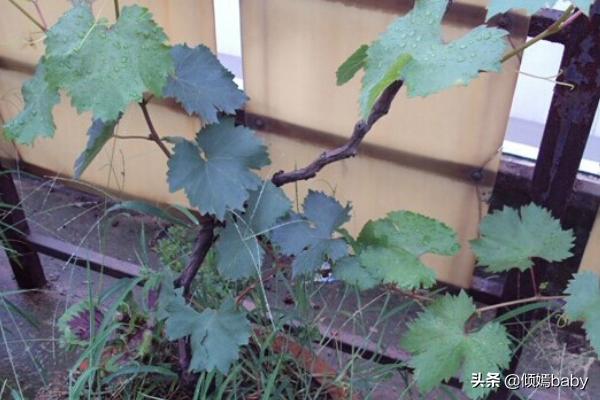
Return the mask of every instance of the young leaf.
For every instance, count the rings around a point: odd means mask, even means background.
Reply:
[[[507,32],[499,29],[479,26],[463,37],[447,44],[442,39],[442,27],[441,23],[449,0],[417,0],[413,9],[410,13],[396,20],[367,50],[367,59],[365,65],[365,73],[360,101],[363,118],[368,116],[374,104],[388,85],[395,80],[402,79],[407,87],[409,96],[426,96],[459,84],[465,85],[478,76],[481,71],[498,71],[501,66],[500,61],[506,46],[503,39]]]
[[[556,262],[564,260],[572,255],[570,251],[574,240],[572,230],[563,230],[559,221],[553,218],[549,211],[532,203],[527,206],[521,207],[520,211],[506,207],[501,211],[496,211],[485,217],[480,226],[480,239],[471,241],[471,246],[477,257],[480,265],[487,266],[487,270],[491,272],[501,272],[516,268],[525,271],[533,265],[533,258],[538,257],[551,262]]]
[[[7,138],[21,144],[31,144],[39,137],[53,137],[55,130],[55,126],[52,113],[52,109],[61,100],[57,90],[50,87],[46,81],[46,71],[43,64],[39,64],[36,70],[34,77],[23,85],[22,93],[25,104],[25,108],[19,115],[4,126],[4,131]]]
[[[226,69],[206,46],[200,45],[194,48],[190,48],[186,45],[179,45],[172,48],[171,53],[175,63],[175,74],[169,78],[164,94],[165,96],[175,98],[184,108],[188,114],[194,114],[201,118],[205,124],[210,124],[218,121],[217,115],[220,110],[228,114],[234,114],[236,110],[242,108],[248,99],[233,81],[234,75]]]
[[[426,253],[430,253],[449,256],[455,255],[461,248],[457,241],[457,235],[452,229],[443,223],[431,218],[409,211],[395,211],[388,214],[386,218],[368,222],[361,231],[358,238],[358,246],[365,246],[372,245],[386,247],[401,248],[416,256],[420,256]]]
[[[372,277],[378,282],[394,284],[404,289],[410,290],[422,287],[431,287],[435,282],[435,272],[420,261],[421,256],[428,253],[451,256],[457,253],[460,249],[455,232],[443,223],[415,213],[406,211],[390,212],[387,217],[376,221],[369,221],[362,229],[355,247],[361,264]]]
[[[114,131],[117,121],[105,122],[97,119],[93,121],[91,126],[88,131],[88,140],[85,151],[76,159],[74,167],[76,180],[80,178],[82,174],[101,150],[106,143],[113,137]]]
[[[251,191],[259,187],[261,180],[251,169],[258,169],[270,163],[266,147],[253,131],[241,126],[235,126],[233,118],[226,118],[217,124],[207,126],[199,132],[194,142],[182,139],[175,145],[173,155],[168,164],[168,180],[171,192],[184,189],[191,205],[196,207],[203,213],[213,214],[222,221],[227,209],[241,210]]]
[[[470,382],[473,373],[499,373],[509,365],[511,356],[510,343],[506,330],[501,324],[494,322],[486,324],[476,332],[465,333],[465,325],[476,309],[471,299],[462,291],[458,296],[447,295],[439,299],[424,311],[410,326],[401,343],[404,348],[412,353],[412,357],[408,364],[415,369],[415,378],[421,391],[428,392],[461,371],[460,379],[463,383],[463,391],[472,399],[482,398],[490,392],[491,388],[481,387],[473,388]]]
[[[291,203],[280,188],[276,187],[270,182],[264,182],[259,189],[251,192],[245,212],[235,218],[231,217],[226,219],[226,227],[222,230],[215,246],[216,250],[218,268],[221,275],[229,279],[236,280],[246,278],[256,274],[262,264],[264,252],[256,236],[268,234],[275,225],[278,219],[286,215],[291,210]]]
[[[346,256],[337,261],[334,266],[334,276],[347,284],[355,286],[361,290],[366,290],[374,288],[380,283],[366,268],[362,266],[358,257],[352,256]]]
[[[310,273],[319,269],[325,261],[336,261],[348,254],[348,247],[344,239],[332,239],[333,232],[349,220],[350,205],[343,207],[333,198],[328,196],[321,192],[309,191],[303,203],[304,216],[294,215],[283,221],[279,227],[272,232],[271,239],[280,249],[283,254],[295,256],[292,266],[294,276]]]
[[[400,248],[368,247],[360,253],[359,258],[361,265],[381,282],[388,284],[393,284],[405,290],[412,290],[422,288],[431,288],[436,282],[436,273],[425,265],[414,255]]]
[[[173,301],[169,307],[169,316],[166,321],[166,333],[170,340],[175,340],[189,336],[192,353],[189,369],[191,371],[212,371],[216,369],[226,375],[232,363],[238,359],[240,346],[248,344],[250,333],[250,324],[244,312],[237,310],[234,300],[230,298],[223,302],[218,310],[208,308],[199,313],[181,301]]]
[[[597,354],[600,354],[600,279],[597,274],[590,271],[576,273],[565,291],[568,296],[566,300],[565,311],[569,319],[583,321],[583,326],[586,331],[587,337]]]
[[[337,85],[341,86],[351,80],[354,76],[360,69],[364,68],[367,56],[368,45],[362,45],[339,67],[336,73],[337,79]]]
[[[507,12],[512,9],[521,10],[526,10],[531,15],[535,14],[538,11],[543,8],[551,8],[559,1],[555,0],[491,0],[491,2],[487,13],[486,20],[488,20],[496,15]],[[570,2],[576,6],[587,15],[589,15],[589,11],[593,0],[571,0]]]
[[[46,57],[44,61],[47,71],[47,81],[52,87],[65,89],[72,99],[72,103],[79,112],[91,111],[95,118],[106,122],[116,120],[131,102],[140,102],[145,91],[160,96],[169,76],[174,69],[169,47],[165,43],[167,38],[163,31],[152,19],[152,15],[147,9],[137,6],[123,7],[119,20],[112,26],[107,28],[105,20],[96,21],[89,6],[81,5],[71,9],[48,31],[46,39]]]

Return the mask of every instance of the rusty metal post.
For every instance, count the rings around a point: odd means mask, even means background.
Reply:
[[[562,72],[558,79],[575,87],[556,85],[531,185],[531,195],[534,202],[549,209],[556,218],[563,219],[567,204],[573,192],[573,187],[591,130],[600,99],[600,1],[596,1],[591,10],[590,18],[579,17],[563,32],[565,48],[560,68]],[[539,282],[546,282],[550,283],[549,292],[554,293],[562,292],[578,265],[573,262],[574,268],[567,268],[563,265],[556,265],[545,263],[537,263],[536,272]]]
[[[530,194],[534,202],[549,209],[556,218],[563,217],[575,183],[585,148],[600,99],[600,0],[593,5],[589,19],[581,16],[561,32],[559,41],[565,45],[558,80],[575,86],[556,85],[531,183]],[[539,288],[535,286],[544,281],[553,285],[549,288],[553,292],[562,292],[571,276],[576,270],[578,263],[571,264],[575,268],[566,268],[561,264],[560,269],[549,263],[537,261],[533,270],[522,273],[517,270],[511,270],[507,275],[502,296],[504,301],[534,296]],[[536,317],[531,312],[516,318],[508,327],[509,333],[519,341],[526,335],[530,319]],[[521,345],[514,355],[509,368],[505,373],[514,373],[518,365],[522,349]],[[511,397],[512,392],[503,386],[489,399],[507,399]]]
[[[1,228],[2,232],[1,239],[17,282],[18,286],[23,289],[31,289],[43,287],[47,281],[37,252],[28,240],[29,229],[25,214],[20,205],[20,199],[10,172],[6,170],[0,164],[0,201],[4,204],[0,211],[0,220],[2,224]]]

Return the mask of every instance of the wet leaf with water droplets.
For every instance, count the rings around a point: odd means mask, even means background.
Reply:
[[[460,248],[456,233],[443,223],[416,213],[405,211],[396,211],[388,214],[386,218],[368,222],[360,232],[355,248],[357,258],[364,270],[359,270],[352,264],[352,273],[343,270],[349,267],[343,265],[334,267],[334,273],[342,273],[341,280],[347,275],[356,276],[354,271],[369,275],[376,283],[384,283],[393,284],[401,288],[411,290],[423,287],[427,288],[435,284],[436,274],[419,259],[426,253],[450,256],[456,254]]]
[[[91,111],[95,118],[106,122],[116,120],[130,103],[141,101],[144,92],[149,92],[160,96],[167,81],[167,77],[173,70],[173,63],[163,30],[155,24],[149,11],[145,8],[137,6],[124,7],[117,22],[109,28],[103,20],[96,21],[89,6],[81,5],[70,10],[48,31],[46,39],[46,55],[43,62],[47,70],[47,80],[51,87],[63,89],[71,96],[72,103],[79,112]],[[127,60],[126,66],[122,61]]]
[[[467,84],[482,71],[498,71],[501,65],[500,61],[506,47],[504,37],[508,33],[500,29],[479,26],[455,41],[447,44],[442,39],[442,19],[445,13],[448,0],[417,0],[412,11],[391,24],[386,32],[370,45],[364,65],[365,73],[360,101],[363,119],[367,117],[376,101],[390,83],[396,80],[403,80],[408,89],[409,96],[427,96],[458,84]],[[467,59],[471,53],[477,56]]]
[[[60,101],[60,97],[56,89],[51,88],[46,81],[46,73],[44,65],[40,64],[37,68],[35,76],[29,81],[23,85],[22,92],[25,103],[25,108],[17,117],[7,123],[4,127],[4,132],[7,138],[15,141],[21,144],[32,144],[39,137],[52,137],[55,130],[55,126],[52,113],[53,108]]]

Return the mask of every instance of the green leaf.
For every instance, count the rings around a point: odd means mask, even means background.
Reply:
[[[22,93],[25,104],[25,108],[19,115],[4,126],[4,132],[7,138],[21,144],[32,144],[39,137],[53,137],[55,130],[55,126],[52,113],[52,109],[61,100],[57,90],[50,87],[46,81],[46,71],[43,64],[39,64],[36,70],[34,77],[23,85]]]
[[[587,337],[597,354],[600,354],[600,279],[598,275],[590,271],[576,273],[565,291],[568,296],[566,300],[565,311],[569,319],[583,321],[583,327],[586,331]]]
[[[367,103],[362,107],[366,110],[370,111],[386,88],[398,79],[402,71],[411,59],[411,55],[401,55],[396,61],[370,90],[365,101]],[[368,115],[364,113],[364,118],[367,119]]]
[[[379,282],[394,284],[404,289],[410,290],[422,287],[430,287],[434,285],[436,280],[435,272],[420,261],[421,256],[428,253],[450,256],[455,255],[460,249],[455,232],[444,224],[431,218],[415,213],[407,211],[390,212],[386,218],[368,222],[363,228],[360,233],[355,247],[362,266]]]
[[[253,131],[241,126],[235,126],[233,118],[226,118],[217,124],[207,126],[198,133],[195,141],[181,140],[175,145],[173,155],[168,163],[168,180],[171,192],[184,189],[191,205],[198,208],[201,212],[215,215],[219,220],[223,220],[226,210],[241,210],[251,191],[259,187],[262,180],[250,169],[258,169],[270,163],[266,147]]]
[[[218,310],[208,308],[199,313],[181,301],[173,302],[169,309],[169,316],[166,322],[166,334],[171,341],[189,336],[192,353],[189,369],[191,371],[212,371],[216,369],[226,375],[232,363],[239,358],[239,347],[248,343],[251,332],[250,325],[245,312],[237,310],[234,300],[230,298],[223,302]]]
[[[361,290],[366,290],[374,288],[380,283],[366,268],[362,266],[358,258],[354,256],[346,256],[336,262],[334,268],[334,276],[347,284],[355,286]]]
[[[457,241],[457,235],[450,227],[434,219],[409,211],[395,211],[388,214],[386,218],[368,222],[361,231],[358,238],[358,246],[376,245],[403,249],[414,255],[419,256],[428,253],[450,256],[454,255],[461,249]]]
[[[369,46],[365,44],[358,48],[338,69],[336,73],[337,79],[337,85],[341,86],[351,80],[354,76],[360,69],[364,68],[367,56],[367,51]]]
[[[219,121],[217,115],[220,111],[230,114],[234,114],[236,110],[242,108],[248,99],[233,81],[234,75],[226,69],[206,46],[200,45],[192,49],[185,45],[177,45],[170,51],[175,63],[175,74],[169,78],[165,91],[165,96],[175,98],[184,108],[188,114],[194,114],[201,118],[204,123],[209,124]]]
[[[75,162],[75,178],[79,179],[85,170],[99,153],[105,144],[113,137],[114,131],[117,121],[108,122],[104,122],[98,119],[93,121],[91,126],[88,131],[88,140],[85,151],[79,156]]]
[[[501,211],[496,211],[485,217],[480,226],[480,239],[471,241],[471,246],[477,257],[480,265],[487,266],[487,270],[491,272],[501,272],[516,268],[525,271],[533,265],[533,258],[538,257],[550,262],[558,262],[570,257],[574,238],[572,230],[563,230],[559,221],[553,218],[550,212],[532,203],[527,206],[521,207],[520,211],[506,207]]]
[[[505,328],[500,324],[495,322],[486,324],[476,332],[466,332],[465,325],[476,309],[471,299],[462,291],[458,296],[447,295],[437,300],[421,314],[410,326],[400,344],[413,355],[408,364],[415,369],[415,378],[421,391],[428,392],[450,378],[461,372],[460,378],[463,383],[463,390],[470,398],[477,399],[482,398],[490,392],[490,388],[481,387],[473,388],[470,382],[473,373],[499,373],[509,365],[511,357],[510,342]]]
[[[277,220],[286,215],[291,210],[291,203],[280,188],[276,187],[270,182],[264,182],[259,189],[251,192],[245,212],[241,214],[227,218],[225,227],[221,232],[218,240],[215,245],[219,272],[226,278],[233,280],[248,278],[256,274],[261,268],[264,256],[264,252],[257,236],[267,234],[276,224]]]
[[[46,57],[44,61],[47,71],[47,81],[53,87],[65,89],[72,99],[72,103],[79,112],[91,111],[95,118],[106,122],[116,120],[131,102],[141,102],[144,91],[160,96],[169,76],[173,70],[173,63],[163,30],[153,21],[151,13],[145,8],[137,6],[123,7],[119,20],[112,26],[108,27],[105,20],[96,21],[89,7],[83,5],[72,8],[48,31],[46,39]]]
[[[264,256],[264,251],[256,235],[246,226],[244,222],[239,223],[232,218],[226,218],[226,228],[221,230],[218,241],[215,245],[219,273],[224,277],[231,280],[238,280],[247,278],[258,275],[261,267]]]
[[[447,44],[442,39],[442,27],[441,22],[447,7],[448,0],[417,0],[411,13],[397,19],[368,49],[360,101],[363,118],[367,118],[375,102],[390,83],[399,79],[404,80],[410,97],[430,95],[455,85],[465,85],[478,76],[481,71],[498,71],[501,67],[500,61],[506,46],[503,39],[507,32],[499,29],[479,26],[461,38]]]
[[[512,9],[521,10],[525,10],[531,15],[535,14],[538,11],[543,8],[552,8],[557,2],[557,0],[491,0],[491,2],[487,13],[486,20],[488,20],[494,16],[508,11]],[[589,15],[589,11],[592,4],[593,0],[571,0],[570,2],[581,10],[587,15]]]
[[[295,214],[283,221],[281,225],[272,232],[271,239],[280,249],[283,254],[295,256],[292,266],[294,276],[307,274],[318,270],[325,261],[336,261],[348,254],[348,244],[342,239],[332,239],[333,233],[341,226],[349,220],[351,205],[344,207],[333,198],[328,196],[321,192],[317,192],[310,190],[303,203],[304,216]]]
[[[360,253],[359,258],[362,265],[381,282],[395,285],[403,289],[408,290],[418,289],[422,287],[427,288],[432,287],[436,282],[436,273],[425,265],[414,255],[402,249],[379,247],[368,247]]]

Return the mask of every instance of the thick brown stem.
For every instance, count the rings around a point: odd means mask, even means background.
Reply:
[[[281,186],[285,184],[302,180],[307,180],[314,177],[322,168],[331,163],[348,158],[353,157],[357,154],[359,146],[374,124],[382,117],[388,113],[392,102],[398,92],[402,86],[403,81],[396,81],[387,87],[375,104],[367,120],[361,120],[356,123],[350,140],[345,144],[337,148],[330,150],[324,152],[308,166],[288,172],[280,171],[274,174],[271,181],[277,186]]]
[[[184,291],[184,297],[189,298],[191,295],[191,286],[192,282],[203,262],[209,250],[213,243],[214,235],[213,231],[217,222],[213,218],[209,218],[204,221],[202,228],[198,234],[194,246],[191,257],[187,265],[175,282],[175,287],[182,287]]]
[[[183,294],[186,299],[190,300],[192,293],[191,289],[193,280],[201,266],[214,241],[214,230],[216,223],[214,218],[210,217],[203,219],[203,225],[196,239],[190,260],[185,268],[175,281],[175,287],[183,287]],[[198,376],[188,371],[191,359],[191,349],[187,338],[183,338],[178,340],[178,359],[180,367],[180,376],[183,387],[193,387]]]

